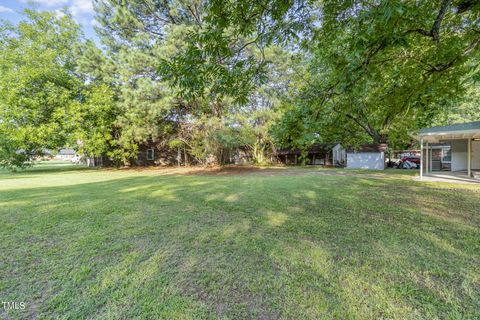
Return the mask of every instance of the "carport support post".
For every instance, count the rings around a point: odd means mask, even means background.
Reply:
[[[430,160],[431,155],[430,154],[429,144],[427,140],[426,145],[425,151],[426,155],[426,163],[425,170],[426,174],[428,174],[430,169],[431,169]]]
[[[469,138],[467,144],[467,173],[470,178],[472,176],[471,171],[471,154],[472,144],[472,140],[473,139]]]
[[[420,139],[420,144],[421,150],[420,148],[421,153],[420,162],[420,180],[423,180],[423,166],[424,162],[423,157],[423,138]]]

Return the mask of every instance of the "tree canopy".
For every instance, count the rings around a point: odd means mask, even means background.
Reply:
[[[207,1],[95,0],[94,4],[101,48],[83,39],[79,27],[68,14],[60,17],[48,12],[25,11],[24,20],[17,25],[2,23],[0,30],[0,159],[2,166],[24,166],[48,149],[72,146],[86,156],[107,157],[115,164],[133,164],[142,145],[155,146],[159,152],[175,154],[178,163],[230,163],[235,152],[245,152],[253,162],[264,163],[281,147],[307,148],[310,144],[340,142],[351,145],[367,142],[384,143],[401,148],[411,142],[410,134],[422,126],[479,119],[478,100],[480,45],[480,6],[476,1],[456,0],[415,1],[411,0],[351,1],[281,1],[211,0]]]
[[[175,62],[184,62],[178,68],[183,79],[195,82],[189,75],[189,69],[198,76],[198,64],[205,66],[221,52],[227,51],[225,38],[229,35],[253,36],[255,45],[266,46],[279,42],[292,50],[304,52],[307,68],[303,76],[304,82],[293,112],[298,112],[294,117],[291,110],[287,114],[286,125],[295,117],[310,124],[300,125],[313,133],[320,131],[328,138],[332,135],[351,135],[352,127],[365,133],[375,142],[404,142],[408,132],[428,123],[445,109],[451,102],[464,95],[466,89],[478,70],[480,36],[479,29],[479,5],[469,1],[410,1],[301,1],[283,2],[213,1],[208,8],[207,18],[208,22],[200,36],[193,37],[188,49]],[[191,58],[193,50],[201,50],[196,56],[202,57],[192,62]],[[256,77],[244,81],[256,81],[260,69],[254,68]],[[303,138],[309,132],[297,132]],[[335,123],[343,123],[342,128],[338,129]],[[196,69],[189,68],[192,63],[197,65]],[[196,90],[196,86],[188,86],[189,90]],[[243,77],[249,77],[249,72],[244,72]],[[221,75],[213,73],[217,80]],[[308,119],[302,118],[302,114],[308,115]],[[239,90],[238,95],[243,96],[243,92]],[[216,37],[212,35],[219,34],[223,37]]]
[[[0,160],[0,164],[6,166],[22,166],[28,164],[34,156],[42,155],[46,149],[55,149],[61,147],[67,143],[73,124],[71,120],[71,105],[80,98],[79,82],[74,73],[75,64],[72,52],[79,38],[79,27],[67,16],[59,18],[52,13],[27,10],[25,14],[25,19],[16,26],[4,23],[0,25]]]

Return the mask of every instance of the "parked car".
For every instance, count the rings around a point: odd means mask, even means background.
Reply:
[[[418,156],[406,156],[401,159],[401,162],[409,161],[416,164],[416,165],[420,165],[420,157]]]
[[[399,160],[398,161],[395,166],[399,169],[418,169],[420,166],[420,157],[412,156],[406,156]]]

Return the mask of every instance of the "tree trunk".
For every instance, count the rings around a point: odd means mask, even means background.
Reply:
[[[186,168],[188,165],[188,159],[185,145],[183,150],[184,154],[184,164]]]

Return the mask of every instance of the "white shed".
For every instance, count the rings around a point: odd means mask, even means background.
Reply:
[[[380,170],[384,170],[385,166],[385,152],[386,145],[369,144],[360,146],[360,148],[347,150],[346,154],[347,162],[346,168],[359,169]]]

